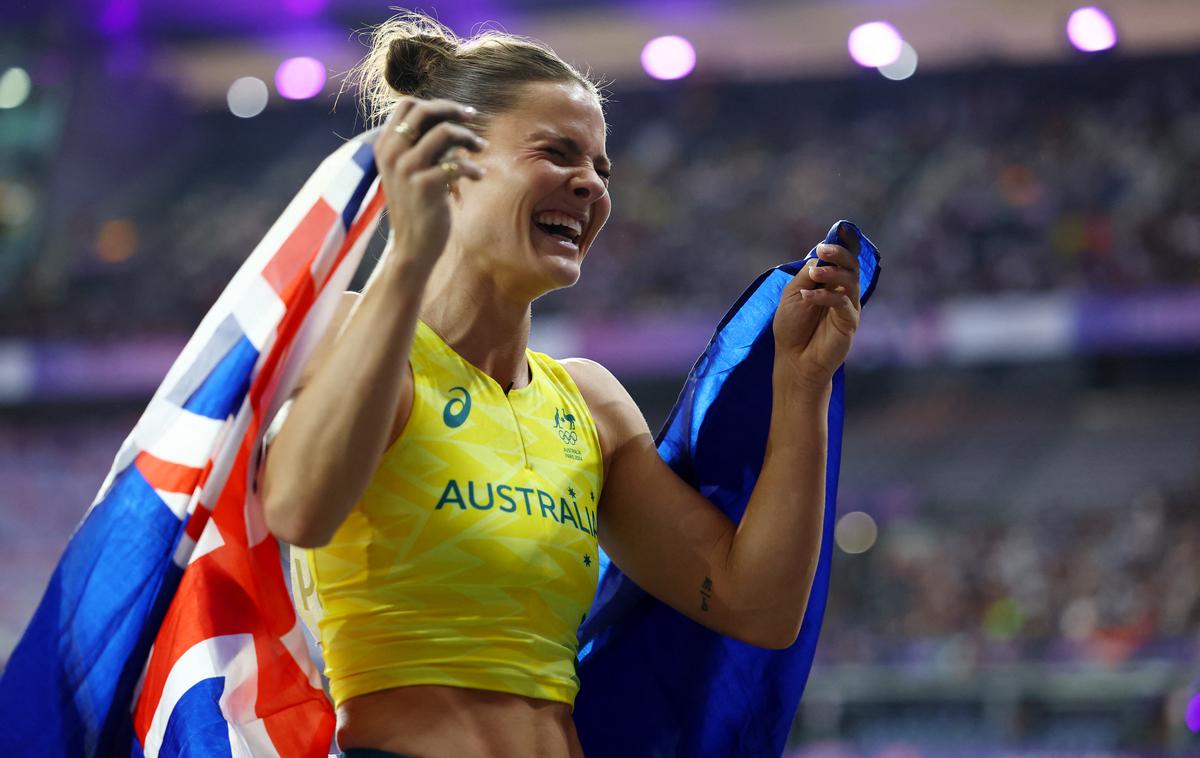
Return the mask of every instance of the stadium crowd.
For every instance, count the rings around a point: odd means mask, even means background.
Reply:
[[[1200,172],[1200,82],[1178,61],[1100,61],[1048,69],[987,69],[916,77],[908,81],[726,83],[701,81],[624,94],[616,82],[611,110],[615,210],[576,287],[544,298],[538,308],[589,317],[677,308],[719,312],[763,269],[803,255],[838,217],[855,219],[881,245],[887,279],[879,295],[901,305],[971,294],[1056,290],[1093,291],[1200,284],[1200,192],[1192,178]],[[75,230],[58,238],[75,247],[55,288],[26,269],[26,286],[0,306],[3,333],[33,336],[125,334],[138,331],[190,331],[317,162],[337,145],[326,110],[297,107],[256,118],[254,130],[222,113],[194,117],[187,147],[168,169],[112,172],[113,191],[84,217],[48,221]],[[113,231],[114,217],[131,224]]]
[[[878,544],[862,555],[836,554],[830,598],[817,656],[821,662],[915,664],[961,673],[981,665],[1022,662],[1081,663],[1116,666],[1130,659],[1157,658],[1192,661],[1200,654],[1200,597],[1190,585],[1193,577],[1200,576],[1200,517],[1189,497],[1146,488],[1128,505],[1059,513],[1048,507],[1013,515],[1011,504],[1001,504],[987,512],[925,506],[909,517],[881,524]]]

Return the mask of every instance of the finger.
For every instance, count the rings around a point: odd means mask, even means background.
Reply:
[[[479,152],[487,146],[487,141],[465,126],[443,121],[427,132],[415,146],[405,154],[405,159],[413,172],[441,163],[450,151],[461,152],[455,148],[463,148],[472,152]]]
[[[385,127],[395,127],[406,118],[408,113],[417,105],[420,99],[409,96],[401,96],[396,101],[384,122]]]
[[[810,277],[825,289],[837,292],[843,292],[849,295],[854,299],[858,294],[859,282],[857,273],[836,266],[816,267],[810,273]]]
[[[474,108],[453,101],[442,99],[421,101],[409,112],[406,118],[406,123],[410,123],[417,141],[439,124],[448,121],[469,124],[476,122],[478,114]]]
[[[811,271],[815,270],[817,263],[817,259],[811,258],[805,261],[785,288],[785,292],[789,289],[793,291],[801,289],[811,289],[819,286],[815,281],[811,275]]]
[[[831,312],[835,321],[841,330],[849,334],[853,334],[856,330],[861,317],[861,312],[848,296],[843,295],[840,302],[831,307]]]
[[[436,165],[417,174],[420,179],[434,186],[443,184],[448,185],[463,177],[475,180],[482,178],[485,170],[475,162],[465,157],[465,155],[456,150],[455,155],[447,156]]]
[[[817,265],[817,259],[807,259],[786,286],[783,295],[785,297],[802,289],[811,289],[822,286],[810,275]]]
[[[847,294],[843,293],[836,293],[831,289],[806,289],[799,292],[804,301],[805,305],[816,306],[824,308],[835,308],[841,306],[844,302],[853,309],[853,304]]]
[[[416,98],[406,96],[399,99],[385,120],[380,133],[376,139],[374,145],[376,159],[381,166],[391,166],[399,156],[413,144],[417,135],[411,132],[411,126],[409,134],[399,134],[396,129],[402,124],[408,124],[404,120],[418,102]]]
[[[820,260],[851,271],[857,272],[858,268],[858,257],[846,248],[838,245],[823,243],[817,246],[817,255]]]
[[[465,121],[473,121],[476,115],[474,109],[445,100],[427,101],[414,97],[406,96],[399,99],[385,123],[382,132],[376,141],[376,154],[386,162],[390,163],[394,161],[403,153],[414,147],[438,119],[445,120],[452,118],[458,118]]]
[[[389,140],[398,137],[403,141],[413,142],[418,135],[411,132],[407,135],[399,135],[396,130],[403,124],[408,124],[408,116],[418,105],[420,99],[409,96],[402,96],[396,103],[384,122],[380,141]],[[407,128],[411,129],[413,125],[409,124]]]

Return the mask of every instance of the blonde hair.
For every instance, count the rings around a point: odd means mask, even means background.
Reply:
[[[480,115],[476,122],[482,127],[492,117],[516,106],[522,85],[533,82],[573,82],[593,94],[602,106],[605,101],[601,84],[562,59],[549,47],[536,40],[494,30],[482,31],[466,39],[458,37],[453,30],[424,14],[406,11],[373,28],[370,38],[370,52],[350,74],[348,81],[357,87],[366,120],[372,126],[382,122],[399,96],[410,95],[427,99],[443,98],[475,107]]]

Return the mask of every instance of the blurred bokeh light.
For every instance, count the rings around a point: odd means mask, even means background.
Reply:
[[[97,258],[106,263],[118,263],[128,260],[136,253],[139,237],[136,225],[130,219],[114,219],[104,223],[100,228],[96,238],[95,253]]]
[[[1112,48],[1116,44],[1117,36],[1114,24],[1105,12],[1098,8],[1089,6],[1078,9],[1071,13],[1067,23],[1067,35],[1072,45],[1083,52],[1098,52]]]
[[[683,37],[671,35],[658,37],[648,42],[642,50],[641,59],[645,72],[653,78],[663,80],[676,80],[687,76],[693,71],[696,61],[696,53],[691,43]]]
[[[302,100],[312,98],[322,91],[327,79],[325,65],[315,58],[305,56],[290,58],[283,61],[277,69],[275,77],[276,89],[283,98],[294,100]]]
[[[29,74],[21,67],[13,67],[6,70],[0,77],[0,109],[9,109],[18,107],[25,102],[31,92],[31,82]]]
[[[839,519],[835,529],[835,539],[837,544],[842,551],[849,554],[860,554],[866,552],[875,544],[878,533],[875,521],[868,513],[858,511],[845,514]]]
[[[255,77],[240,77],[229,88],[227,97],[228,107],[233,114],[241,118],[249,118],[259,115],[267,106],[269,94],[266,83]]]
[[[916,72],[918,64],[918,56],[914,48],[906,41],[902,41],[900,54],[894,62],[877,67],[879,71],[885,78],[896,81],[908,79]]]
[[[902,51],[902,38],[896,28],[888,22],[877,21],[863,24],[856,27],[850,32],[848,39],[848,49],[853,60],[860,65],[869,68],[877,68],[891,65],[899,59]]]

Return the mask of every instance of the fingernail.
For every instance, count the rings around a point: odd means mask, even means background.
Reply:
[[[464,110],[468,116],[473,116],[477,115],[477,111],[474,107],[470,106],[466,106]]]

